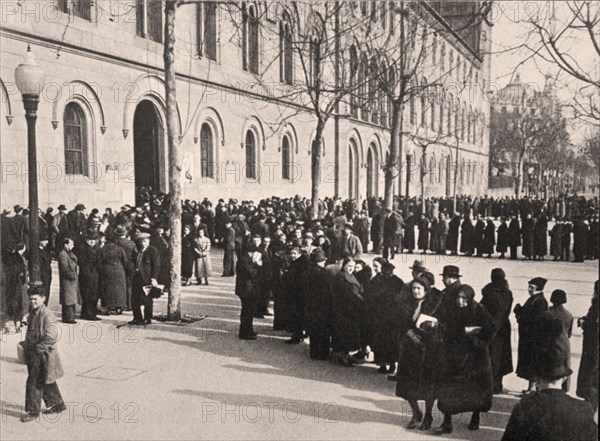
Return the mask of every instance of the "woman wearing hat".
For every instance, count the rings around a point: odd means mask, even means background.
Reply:
[[[445,335],[447,359],[445,385],[438,401],[438,409],[444,413],[444,421],[436,433],[443,434],[452,433],[452,415],[465,412],[473,412],[469,426],[469,430],[479,430],[479,412],[487,412],[491,409],[493,392],[492,381],[492,371],[488,345],[498,331],[491,317],[484,307],[474,300],[475,293],[472,287],[468,285],[460,285],[457,294],[447,301],[446,331]]]
[[[444,348],[442,334],[444,317],[445,317],[443,297],[438,290],[432,290],[429,280],[423,277],[418,277],[409,284],[411,295],[401,307],[401,316],[399,333],[400,343],[400,350],[398,368],[396,376],[396,395],[407,400],[411,407],[413,416],[406,428],[413,429],[422,421],[420,429],[424,431],[429,429],[433,421],[432,411],[435,401],[438,397],[443,376],[444,356]],[[425,400],[425,417],[421,412],[418,405],[418,400]]]
[[[555,346],[564,354],[564,358],[566,362],[566,367],[570,368],[571,353],[569,340],[572,334],[573,316],[563,305],[567,302],[567,296],[564,290],[557,289],[552,292],[550,300],[553,305],[549,309],[546,314],[550,318],[558,321],[561,325],[561,331],[555,340]],[[570,388],[570,380],[568,377],[562,387],[565,392],[568,392]]]
[[[333,318],[332,322],[333,328],[333,350],[338,353],[338,364],[349,367],[353,365],[348,353],[360,349],[361,339],[360,333],[361,317],[363,310],[363,295],[362,288],[360,284],[353,274],[355,269],[355,261],[350,256],[343,259],[341,271],[335,276],[333,294]]]
[[[366,342],[374,352],[375,362],[379,367],[378,373],[394,373],[398,356],[398,333],[399,327],[396,312],[396,296],[401,290],[404,284],[402,280],[393,273],[395,267],[385,259],[377,256],[373,261],[373,267],[375,275],[365,290],[365,316],[368,322],[367,328],[369,337]]]
[[[203,277],[204,278],[205,284],[208,285],[208,277],[212,276],[212,268],[210,258],[211,240],[205,236],[205,229],[199,229],[196,233],[196,238],[194,241],[194,249],[196,256],[196,275],[197,283],[200,284]]]

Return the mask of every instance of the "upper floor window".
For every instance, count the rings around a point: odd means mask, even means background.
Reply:
[[[291,150],[289,138],[286,134],[282,140],[281,152],[282,154],[282,179],[287,180],[291,180],[291,174],[290,170],[291,166]]]
[[[243,17],[242,24],[243,39],[242,43],[243,55],[243,69],[251,72],[255,74],[259,74],[259,23],[258,14],[255,5],[243,5],[242,10]]]
[[[366,17],[368,13],[368,6],[369,2],[367,1],[361,1],[361,12],[362,16]]]
[[[383,29],[385,29],[387,24],[387,6],[385,1],[381,1],[380,3],[380,7],[381,11],[380,10],[381,20],[381,25]]]
[[[199,55],[215,61],[217,60],[217,13],[218,3],[214,2],[203,2],[197,4],[198,28],[198,49]]]
[[[137,7],[137,32],[139,36],[161,43],[163,40],[163,6],[161,0],[138,0]]]
[[[452,75],[453,65],[454,59],[454,55],[452,50],[450,50],[449,53],[449,74]]]
[[[445,45],[443,42],[441,46],[440,57],[441,64],[442,74],[445,69],[446,63],[445,57],[446,59],[446,52]]]
[[[293,84],[293,50],[292,31],[288,15],[284,14],[282,21],[280,24],[280,80],[285,83],[291,85]]]
[[[65,169],[67,174],[88,176],[88,141],[87,124],[85,114],[80,105],[74,102],[70,102],[65,108],[63,121],[64,131]]]
[[[319,39],[315,36],[310,36],[309,62],[309,78],[311,86],[315,87],[320,77],[321,57],[321,49]]]
[[[59,0],[59,7],[63,12],[68,13],[70,12],[74,15],[87,20],[91,20],[92,12],[92,0]]]
[[[437,61],[437,44],[438,46],[437,38],[437,34],[434,34],[433,38],[432,49],[432,62],[434,65]]]

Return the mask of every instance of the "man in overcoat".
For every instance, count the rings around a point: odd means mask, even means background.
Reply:
[[[22,422],[32,422],[39,416],[41,409],[42,398],[46,405],[45,413],[62,413],[66,408],[56,381],[63,376],[63,370],[56,345],[59,339],[58,327],[55,316],[44,304],[45,297],[42,292],[31,292],[29,296],[30,312],[28,318],[28,326],[24,345],[28,374],[26,386],[26,394],[25,413],[21,418]]]
[[[529,385],[528,390],[524,393],[532,393],[535,389],[537,351],[539,344],[539,336],[538,327],[540,320],[548,309],[548,304],[543,292],[547,280],[540,277],[532,278],[528,283],[528,291],[530,296],[524,305],[517,304],[513,311],[517,319],[519,328],[518,359],[516,372],[519,377],[529,381]]]
[[[399,227],[399,222],[397,217],[389,209],[385,209],[385,216],[383,232],[383,257],[387,259],[393,259],[395,254],[396,246],[395,247],[396,236],[396,232]]]
[[[75,252],[77,256],[79,268],[79,288],[81,293],[82,299],[81,319],[95,321],[100,320],[97,316],[97,305],[99,297],[99,248],[97,247],[98,233],[92,230],[85,233],[83,241],[76,247]]]
[[[136,250],[136,246],[134,242],[127,238],[127,231],[125,226],[121,225],[117,225],[113,232],[116,237],[114,240],[115,244],[123,249],[127,260],[125,268],[126,272],[126,287],[127,305],[126,303],[127,311],[131,309],[133,270],[135,266],[134,254]]]
[[[144,286],[158,287],[158,281],[160,274],[160,255],[158,250],[154,247],[150,245],[150,235],[147,233],[142,233],[137,236],[136,241],[138,248],[134,254],[135,266],[133,278],[132,293],[132,309],[134,319],[127,324],[136,325],[151,324],[153,309],[153,297],[144,291]],[[144,314],[142,317],[141,307],[144,306]]]
[[[63,240],[62,249],[58,256],[59,281],[60,289],[60,303],[62,307],[62,323],[75,324],[76,305],[81,303],[81,298],[79,288],[78,274],[79,274],[78,260],[73,251],[75,243],[71,238],[67,237]]]
[[[224,251],[223,262],[223,277],[230,277],[235,275],[235,264],[236,242],[236,232],[232,225],[231,221],[228,218],[225,223],[225,227],[223,231],[222,242]]]
[[[252,243],[248,245],[241,258],[236,265],[236,277],[235,294],[241,299],[241,309],[239,335],[239,339],[246,340],[256,340],[257,333],[254,331],[253,322],[257,299],[257,290],[261,273],[262,262],[260,259],[260,250]]]
[[[510,250],[510,260],[517,260],[517,249],[521,244],[521,230],[520,223],[516,215],[511,215],[511,220],[509,224],[507,237],[508,241],[508,245]]]

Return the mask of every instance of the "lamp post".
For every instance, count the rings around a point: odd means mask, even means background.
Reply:
[[[36,64],[35,59],[29,45],[23,62],[15,69],[15,81],[23,99],[27,124],[28,156],[28,167],[29,223],[29,244],[30,258],[29,262],[30,280],[30,292],[40,293],[42,287],[40,264],[39,241],[38,199],[37,176],[36,131],[37,112],[40,93],[44,86],[44,70]]]

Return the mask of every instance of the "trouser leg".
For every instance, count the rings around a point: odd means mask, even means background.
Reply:
[[[253,322],[255,306],[255,301],[254,297],[249,297],[251,298],[241,299],[242,306],[240,318],[240,322],[239,337],[248,336],[254,334],[253,326]]]
[[[27,366],[28,370],[28,377],[26,383],[26,389],[25,412],[36,415],[40,413],[41,403],[43,395],[43,389],[38,388],[38,379],[41,369],[41,357],[37,354],[34,353],[29,355],[31,358],[28,362]]]

